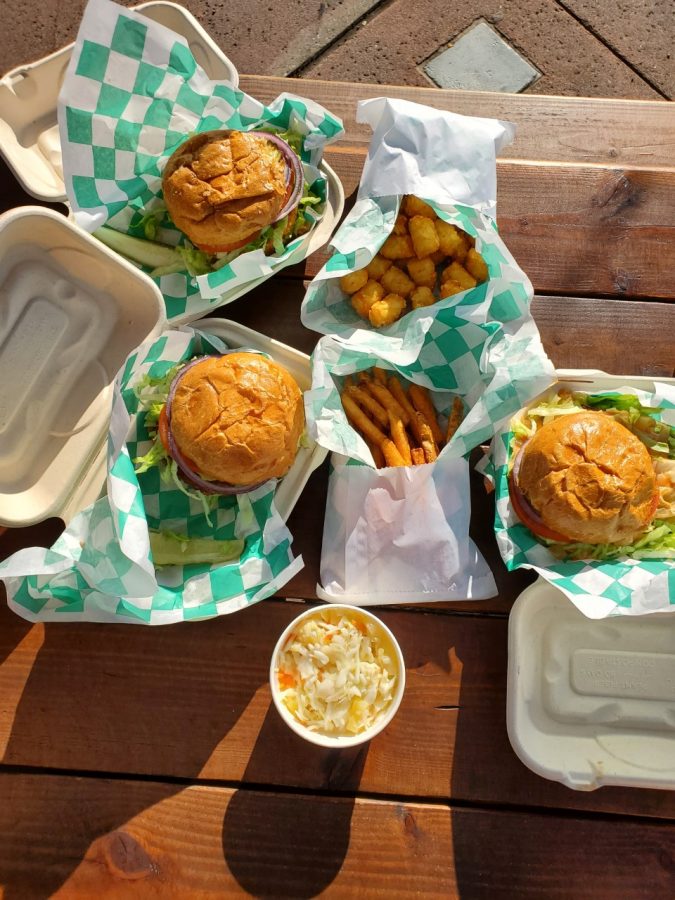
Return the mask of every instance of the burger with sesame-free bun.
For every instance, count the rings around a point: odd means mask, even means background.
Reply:
[[[146,426],[154,439],[150,451],[136,461],[138,474],[157,464],[187,493],[205,495],[224,495],[242,493],[252,490],[270,479],[283,477],[293,464],[304,428],[303,398],[299,386],[285,368],[266,356],[252,351],[234,351],[221,356],[200,357],[169,371],[164,379],[141,386],[141,399],[148,410]]]
[[[576,559],[610,559],[619,556],[675,557],[675,429],[658,419],[659,409],[642,406],[637,397],[629,394],[590,394],[561,391],[527,409],[512,421],[512,451],[508,481],[510,503],[517,518],[558,557]]]
[[[170,156],[163,173],[162,184],[166,208],[174,223],[198,249],[208,254],[230,253],[256,241],[264,230],[285,219],[284,234],[290,234],[296,221],[298,204],[303,194],[304,177],[301,162],[287,142],[277,135],[260,131],[215,130],[194,134]]]

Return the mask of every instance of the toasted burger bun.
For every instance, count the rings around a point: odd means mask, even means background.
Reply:
[[[196,134],[178,148],[169,159],[163,173],[163,192],[166,205],[173,222],[199,248],[208,252],[225,252],[247,244],[265,227],[274,222],[283,208],[287,193],[287,165],[277,147],[262,136],[234,131],[219,130]]]
[[[235,485],[249,485],[286,474],[295,459],[299,439],[304,426],[304,411],[301,391],[293,378],[282,366],[258,354],[238,351],[221,357],[210,357],[190,368],[179,381],[172,402],[170,429],[177,447],[203,478]]]
[[[631,543],[653,520],[658,499],[655,475],[651,458],[644,444],[619,422],[604,413],[590,411],[558,417],[541,427],[523,446],[517,472],[517,487],[541,520],[543,528],[571,541],[590,543]]]

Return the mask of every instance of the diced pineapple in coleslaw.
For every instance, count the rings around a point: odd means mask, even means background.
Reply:
[[[328,608],[317,610],[316,614],[301,621],[290,635],[279,655],[276,671],[281,699],[291,714],[309,730],[328,735],[356,735],[370,728],[388,709],[393,699],[398,679],[396,658],[386,634],[373,623],[360,616],[357,610],[348,614]]]

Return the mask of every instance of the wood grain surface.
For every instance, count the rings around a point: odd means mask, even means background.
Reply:
[[[304,79],[295,82],[268,76],[240,75],[240,87],[266,104],[291,86],[294,92],[314,99],[342,118],[346,130],[345,140],[350,143],[369,143],[372,132],[369,126],[355,122],[357,101],[373,97],[394,97],[462,114],[499,118],[516,124],[516,139],[499,153],[502,158],[612,166],[644,166],[650,168],[672,168],[675,160],[675,127],[673,123],[672,105],[658,101],[647,101],[539,96],[532,94],[508,94],[493,92],[443,90],[435,88],[345,83]]]
[[[505,728],[507,625],[506,617],[414,610],[378,610],[401,644],[408,674],[403,704],[390,726],[365,747],[339,752],[314,748],[290,731],[270,704],[268,675],[271,652],[281,631],[304,607],[272,599],[218,620],[151,629],[82,624],[31,626],[3,607],[0,613],[0,749],[4,766],[150,776],[367,794],[637,815],[675,819],[675,792],[615,788],[579,793],[534,775],[516,758],[509,744]]]
[[[30,900],[37,897],[96,898],[214,897],[240,893],[260,897],[368,897],[457,896],[474,898],[553,897],[594,897],[664,900],[675,892],[675,863],[672,825],[515,811],[457,808],[449,805],[363,799],[147,782],[2,773],[0,777],[0,878],[4,900]]]

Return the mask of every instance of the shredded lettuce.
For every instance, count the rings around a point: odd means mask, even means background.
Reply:
[[[242,539],[224,540],[216,540],[210,537],[193,537],[169,531],[150,531],[150,544],[154,565],[159,566],[204,563],[214,564],[228,562],[239,558],[244,549],[245,543]]]
[[[658,520],[633,543],[628,545],[606,544],[591,544],[579,542],[557,542],[544,539],[540,539],[557,558],[571,560],[595,559],[605,561],[627,556],[640,559],[657,558],[675,558],[675,518],[668,520]]]
[[[164,463],[168,463],[169,457],[158,435],[154,440],[149,451],[143,456],[137,457],[133,460],[136,474],[141,474],[146,472],[154,466],[159,466]]]
[[[186,363],[179,363],[169,368],[162,376],[151,376],[147,373],[142,376],[134,386],[134,393],[140,404],[147,410],[155,411],[159,404],[158,416],[162,406],[167,400],[171,384],[175,376]]]

